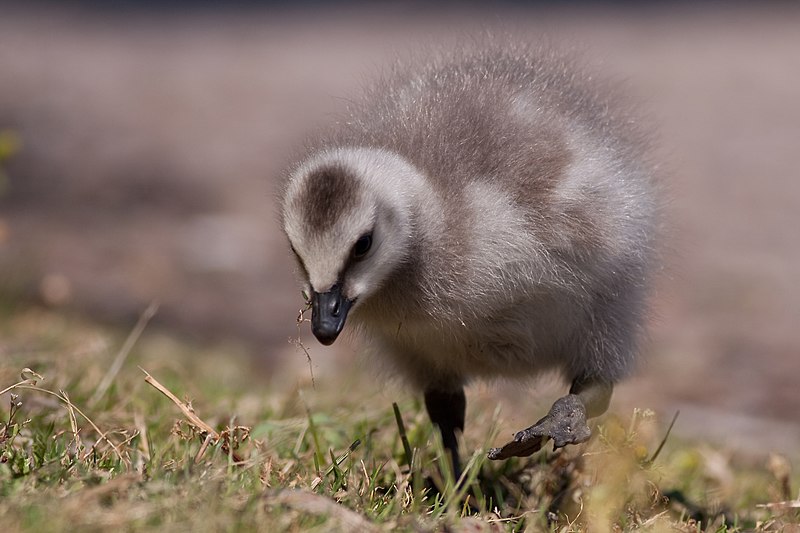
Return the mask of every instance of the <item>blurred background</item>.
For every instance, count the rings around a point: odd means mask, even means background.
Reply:
[[[487,7],[448,4],[424,8],[422,3],[234,3],[223,9],[208,2],[116,2],[39,2],[0,5],[0,302],[6,307],[43,304],[128,328],[152,300],[162,305],[151,327],[168,329],[200,343],[232,338],[246,347],[265,372],[292,364],[305,376],[306,356],[287,341],[297,334],[295,319],[302,302],[293,278],[290,256],[278,226],[274,184],[306,132],[330,119],[348,95],[390,58],[424,44],[446,43],[485,29],[514,33],[529,41],[547,37],[585,49],[588,62],[627,82],[634,96],[645,101],[658,139],[663,178],[671,195],[666,264],[655,294],[651,332],[638,376],[618,389],[615,405],[657,408],[667,420],[677,408],[682,411],[676,430],[686,436],[711,439],[737,448],[794,450],[800,439],[800,236],[800,4],[577,2],[502,3]],[[329,367],[351,365],[355,347],[344,342],[325,349],[308,340],[318,378]],[[487,391],[514,405],[502,387]],[[522,427],[533,419],[522,414],[511,418]]]

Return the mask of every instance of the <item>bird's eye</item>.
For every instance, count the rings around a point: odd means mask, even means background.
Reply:
[[[353,247],[352,254],[353,258],[358,260],[366,256],[370,249],[372,244],[372,233],[368,233],[361,236],[356,242]]]

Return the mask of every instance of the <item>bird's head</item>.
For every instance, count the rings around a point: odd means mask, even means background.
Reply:
[[[312,314],[312,333],[324,345],[332,344],[343,328],[349,312],[375,294],[407,256],[412,230],[411,215],[402,186],[404,166],[397,157],[382,151],[340,149],[320,153],[305,161],[290,175],[284,195],[282,208],[283,226],[302,273],[306,291],[311,296]]]

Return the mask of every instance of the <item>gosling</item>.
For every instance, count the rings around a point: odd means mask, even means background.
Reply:
[[[653,264],[657,203],[647,144],[632,114],[569,58],[547,49],[508,43],[442,54],[424,62],[398,64],[350,104],[342,119],[310,141],[304,156],[287,173],[282,193],[282,222],[312,306],[311,331],[324,346],[333,343],[347,324],[391,370],[424,395],[425,404],[459,475],[458,435],[464,428],[466,400],[463,386],[476,379],[521,378],[555,370],[570,384],[569,393],[557,400],[546,416],[487,454],[492,459],[529,456],[552,438],[555,448],[586,441],[591,433],[586,420],[606,412],[614,385],[632,371],[645,313],[646,290]]]

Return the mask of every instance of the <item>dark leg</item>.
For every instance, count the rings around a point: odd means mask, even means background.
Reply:
[[[456,431],[463,432],[465,417],[466,401],[463,388],[455,392],[451,391],[431,390],[426,391],[424,395],[426,409],[433,424],[438,427],[441,434],[444,447],[451,455],[454,476],[457,481],[461,474],[461,468],[458,449],[458,441]]]
[[[613,391],[613,384],[595,380],[587,379],[576,379],[572,384],[569,393],[579,397],[584,406],[587,418],[594,418],[601,415],[607,411]]]
[[[549,439],[553,439],[555,449],[570,444],[585,442],[592,435],[585,419],[601,415],[607,410],[613,389],[613,384],[590,379],[576,379],[570,389],[570,393],[555,402],[547,415],[532,426],[516,434],[513,441],[506,444],[501,448],[491,448],[487,454],[490,459],[505,459],[515,456],[528,456],[540,450]]]

